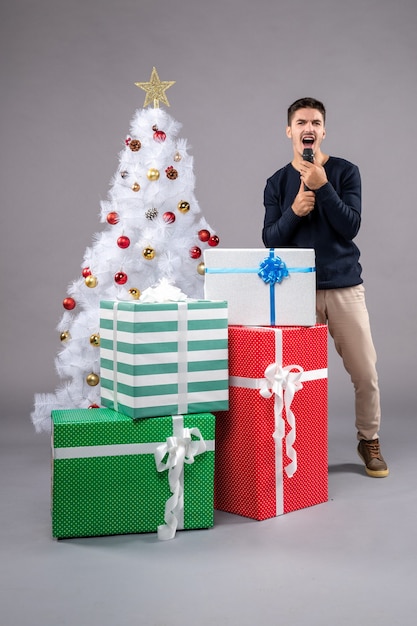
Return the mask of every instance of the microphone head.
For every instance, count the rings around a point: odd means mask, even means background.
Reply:
[[[313,163],[314,161],[314,156],[313,149],[311,148],[304,148],[303,153],[303,160],[308,161]]]

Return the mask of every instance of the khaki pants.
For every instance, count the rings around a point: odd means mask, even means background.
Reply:
[[[336,350],[342,358],[344,366],[351,378],[355,393],[355,407],[357,435],[358,439],[374,439],[378,437],[381,416],[380,403],[380,397],[376,367],[376,353],[372,338],[368,313],[365,301],[365,290],[362,284],[352,287],[317,291],[317,323],[327,323],[329,332],[334,341]]]

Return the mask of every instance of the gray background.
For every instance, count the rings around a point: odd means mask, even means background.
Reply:
[[[262,624],[414,626],[417,607],[415,590],[416,532],[415,441],[417,437],[415,414],[415,173],[417,80],[416,0],[212,0],[205,2],[190,0],[15,0],[1,3],[0,26],[1,161],[0,172],[0,308],[1,399],[0,420],[0,620],[3,626],[63,625],[226,626]],[[136,108],[142,107],[145,93],[133,85],[148,80],[154,64],[162,80],[177,81],[167,93],[171,115],[184,125],[180,134],[192,145],[197,183],[196,195],[207,220],[218,231],[223,247],[261,247],[262,197],[266,177],[291,158],[291,146],[285,135],[287,105],[304,94],[322,99],[328,107],[326,151],[358,163],[363,177],[363,223],[359,237],[368,301],[379,358],[383,413],[383,448],[392,472],[386,480],[369,479],[356,456],[351,385],[330,345],[329,450],[329,503],[260,522],[216,511],[214,529],[179,533],[173,542],[158,542],[153,534],[53,541],[50,535],[50,454],[48,436],[36,434],[29,419],[34,393],[53,391],[58,382],[53,361],[60,344],[56,329],[68,283],[78,276],[84,253],[99,225],[98,213],[118,164],[117,157]]]
[[[92,235],[103,227],[98,221],[99,201],[105,199],[134,110],[143,106],[145,93],[133,85],[137,81],[148,81],[154,64],[161,79],[177,81],[167,92],[170,114],[183,125],[179,135],[188,139],[195,159],[196,195],[208,222],[217,230],[223,247],[262,247],[263,191],[266,178],[291,158],[291,145],[285,134],[287,105],[306,94],[323,100],[328,109],[327,134],[323,150],[358,163],[363,178],[363,223],[357,241],[361,249],[367,295],[378,352],[384,414],[389,418],[413,408],[414,392],[415,249],[414,164],[416,143],[415,104],[417,100],[416,28],[417,6],[414,0],[276,0],[212,0],[208,2],[153,0],[16,0],[2,4],[0,25],[1,67],[1,249],[1,379],[2,415],[28,420],[34,392],[53,391],[58,383],[53,362],[60,343],[55,328],[63,311],[61,302],[69,282],[79,275],[85,248],[91,244]],[[331,350],[331,407],[352,414],[350,384]]]

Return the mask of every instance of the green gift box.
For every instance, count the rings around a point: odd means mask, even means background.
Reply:
[[[127,301],[100,301],[100,374],[102,406],[113,409],[135,419],[177,414],[189,414],[227,410],[229,389],[228,378],[228,310],[226,301],[197,301],[187,300],[182,302],[146,303]]]
[[[71,409],[52,411],[52,535],[59,538],[154,532],[162,539],[172,539],[177,529],[207,528],[213,526],[214,517],[213,502],[215,417],[209,413],[181,415],[135,420],[109,409]]]

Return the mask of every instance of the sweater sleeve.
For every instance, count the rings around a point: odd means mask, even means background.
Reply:
[[[302,219],[295,214],[290,205],[281,210],[278,192],[270,178],[266,184],[264,192],[264,203],[265,211],[264,224],[262,232],[262,238],[263,242],[266,247],[285,247],[290,241],[294,233],[297,229]]]
[[[352,240],[357,234],[359,230],[361,222],[361,182],[359,170],[356,165],[351,164],[350,168],[344,168],[340,176],[335,182],[338,192],[329,181],[319,189],[315,191],[317,205],[322,211],[331,226],[336,232],[347,240]]]

